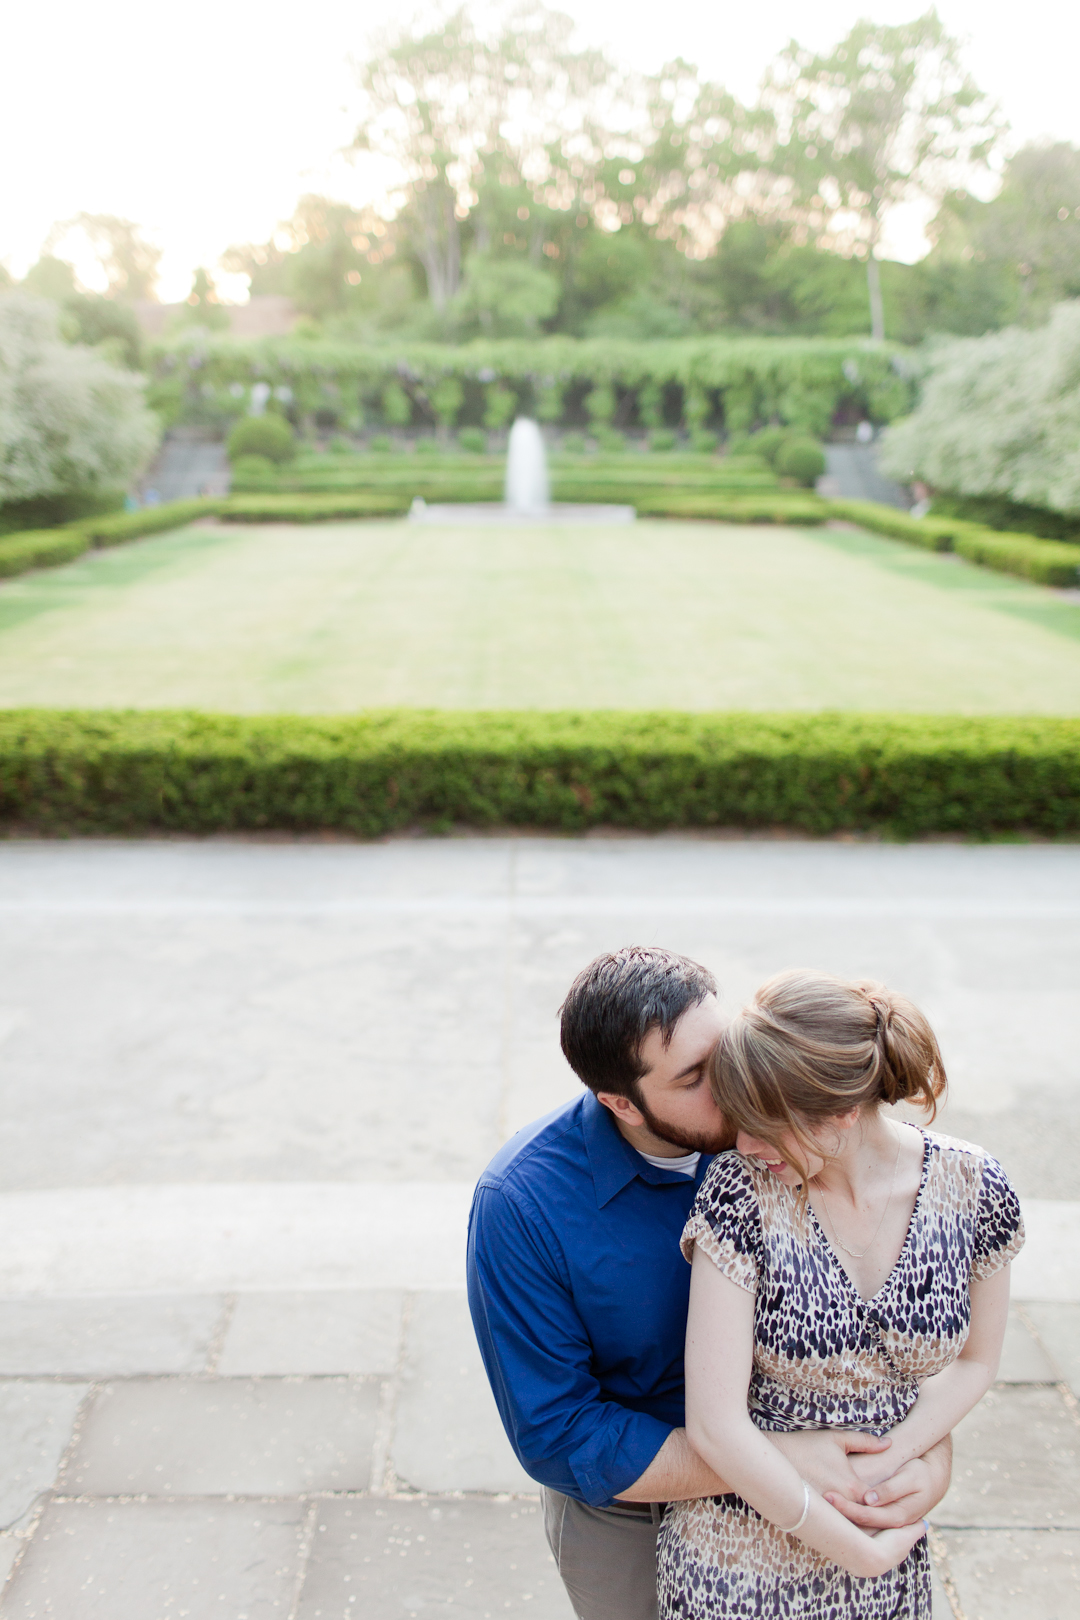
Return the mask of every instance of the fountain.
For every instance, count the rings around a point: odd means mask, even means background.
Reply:
[[[519,417],[514,422],[509,435],[504,503],[469,503],[428,505],[420,496],[413,501],[409,516],[411,521],[447,525],[501,524],[569,524],[623,523],[635,521],[636,513],[632,506],[556,503],[550,501],[546,448],[538,424],[529,418]]]
[[[518,418],[513,424],[509,437],[505,486],[505,506],[517,517],[547,515],[550,503],[546,450],[538,424],[529,418]]]

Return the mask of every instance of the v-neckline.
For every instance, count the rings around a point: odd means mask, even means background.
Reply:
[[[852,1293],[862,1307],[869,1307],[884,1293],[893,1280],[910,1244],[928,1175],[931,1145],[927,1132],[916,1126],[911,1126],[921,1134],[923,1144],[922,1163],[919,1183],[901,1248],[892,1267],[879,1288],[869,1297],[862,1295],[826,1233],[812,1205],[807,1197],[807,1208],[821,1239],[831,1258],[839,1268]]]

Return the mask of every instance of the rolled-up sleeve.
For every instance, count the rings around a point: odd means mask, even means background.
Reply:
[[[484,1364],[508,1438],[525,1471],[538,1482],[594,1506],[603,1506],[641,1477],[672,1431],[669,1424],[605,1398],[592,1369],[592,1347],[570,1290],[566,1268],[556,1242],[539,1213],[504,1188],[480,1182],[469,1217],[468,1286],[470,1309]]]

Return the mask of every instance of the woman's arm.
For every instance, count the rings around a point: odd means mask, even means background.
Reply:
[[[916,1456],[924,1454],[955,1427],[979,1401],[996,1378],[1007,1320],[1009,1301],[1010,1266],[1006,1265],[987,1279],[970,1283],[971,1317],[969,1335],[958,1358],[941,1372],[927,1378],[921,1386],[919,1396],[906,1418],[890,1431],[891,1448],[887,1454],[889,1469],[895,1471]],[[880,1470],[886,1458],[869,1457],[855,1461],[856,1470],[869,1486],[876,1484],[884,1477]]]
[[[694,1253],[686,1349],[687,1435],[696,1452],[767,1520],[788,1531],[801,1519],[806,1501],[804,1482],[794,1467],[751,1422],[746,1404],[753,1360],[754,1296],[727,1278],[699,1248]],[[900,1563],[924,1533],[923,1523],[868,1536],[815,1493],[810,1494],[809,1510],[795,1535],[809,1546],[857,1576],[878,1576]]]

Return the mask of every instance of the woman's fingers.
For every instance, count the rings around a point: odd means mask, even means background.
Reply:
[[[825,1493],[825,1499],[847,1519],[861,1528],[871,1531],[905,1527],[920,1517],[918,1501],[912,1497],[906,1497],[884,1505],[870,1505],[851,1501],[835,1493]]]

